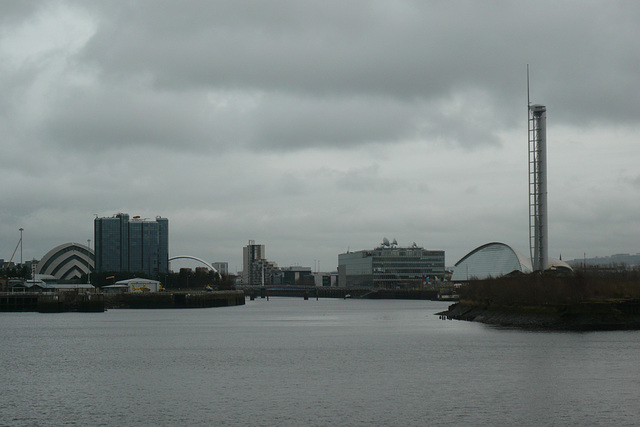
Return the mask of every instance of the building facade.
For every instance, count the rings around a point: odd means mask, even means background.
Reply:
[[[466,255],[459,261],[455,265],[451,280],[461,282],[472,280],[480,280],[490,278],[494,278],[515,273],[521,273],[528,274],[534,271],[532,260],[508,245],[500,242],[492,242],[483,245],[475,249]],[[547,269],[571,271],[571,267],[566,263],[560,260],[553,258],[548,258]]]
[[[364,250],[339,254],[338,261],[338,278],[339,286],[346,287],[367,287],[395,289],[400,288],[412,288],[423,287],[428,283],[445,280],[445,254],[443,250],[429,250],[419,247],[415,243],[410,247],[400,247],[388,243],[385,238],[385,243],[372,250]]]
[[[292,266],[290,267],[280,267],[281,275],[281,284],[291,286],[315,286],[314,278],[312,274],[312,269],[309,267]]]
[[[338,287],[338,272],[317,272],[312,274],[314,279],[314,283],[316,287]]]
[[[51,250],[38,262],[35,274],[55,277],[57,280],[66,281],[78,279],[94,270],[95,260],[94,252],[87,246],[77,243],[65,243]]]
[[[228,266],[228,262],[213,262],[211,264],[215,270],[222,275],[228,275],[229,273]]]
[[[276,263],[262,258],[251,263],[249,278],[250,282],[244,284],[255,285],[265,285],[272,286],[281,284],[281,278],[282,274]]]
[[[262,268],[257,268],[255,264],[258,264],[258,261],[265,259],[265,246],[256,244],[254,240],[249,240],[248,245],[243,248],[243,275],[242,273],[243,284],[250,285],[263,283],[262,276]]]
[[[128,214],[119,213],[111,217],[97,217],[94,221],[95,267],[97,272],[140,272],[155,278],[159,274],[168,273],[168,219],[159,217],[154,220],[143,219],[137,217],[130,218]]]

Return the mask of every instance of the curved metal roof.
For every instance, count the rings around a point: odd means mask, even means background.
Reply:
[[[484,279],[490,277],[497,277],[517,271],[529,274],[532,270],[531,261],[525,256],[508,245],[500,242],[492,242],[481,246],[473,250],[456,263],[451,281],[462,281],[472,279]]]
[[[95,264],[95,255],[93,250],[86,246],[78,243],[66,243],[56,247],[48,252],[41,260],[38,264],[36,271],[37,274],[42,274],[51,275],[60,280],[65,280],[80,276],[89,272],[89,269],[93,269]]]
[[[492,242],[481,246],[470,252],[455,264],[455,268],[452,274],[451,281],[463,281],[473,279],[483,279],[501,276],[517,271],[524,273],[529,273],[533,271],[531,260],[527,257],[510,246],[500,242]],[[565,269],[572,270],[568,264],[558,259],[553,258],[549,258],[547,268],[550,269]]]

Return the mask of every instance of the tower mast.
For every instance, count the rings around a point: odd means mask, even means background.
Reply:
[[[547,175],[546,152],[546,106],[538,104],[531,105],[529,95],[529,70],[527,65],[528,130],[529,184],[529,226],[530,254],[534,271],[544,271],[548,266],[548,226],[547,203]]]

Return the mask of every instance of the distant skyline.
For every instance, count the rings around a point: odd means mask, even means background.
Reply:
[[[122,212],[152,218],[159,215],[169,219],[170,256],[191,255],[210,261],[227,261],[231,272],[242,267],[242,249],[250,239],[265,245],[267,258],[283,266],[297,265],[335,270],[338,253],[375,247],[385,238],[445,251],[447,267],[481,244],[498,240],[528,255],[528,205],[526,64],[531,71],[531,101],[547,106],[549,257],[571,259],[640,252],[640,99],[636,89],[640,64],[640,4],[633,1],[523,2],[335,0],[315,1],[128,1],[116,2],[62,0],[0,3],[0,183],[0,258],[9,259],[24,228],[23,259],[40,258],[60,243],[93,241],[93,218]]]

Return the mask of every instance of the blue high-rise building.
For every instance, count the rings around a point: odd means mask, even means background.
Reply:
[[[158,229],[159,245],[158,250],[159,254],[158,263],[158,269],[159,273],[169,273],[169,250],[168,245],[169,237],[168,239],[169,228],[168,219],[166,218],[156,217],[156,222],[158,225]]]
[[[159,217],[154,220],[143,219],[137,217],[130,218],[128,214],[120,213],[110,217],[97,217],[94,221],[94,236],[96,260],[95,264],[97,272],[133,272],[143,273],[151,277],[155,277],[159,274],[168,273],[168,219]]]

